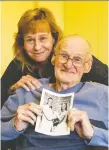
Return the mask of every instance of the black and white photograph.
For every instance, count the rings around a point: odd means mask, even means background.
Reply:
[[[42,116],[38,116],[37,119],[36,124],[35,131],[38,132],[49,135],[55,136],[62,135],[66,135],[70,134],[70,130],[67,124],[67,115],[68,111],[72,108],[73,104],[74,93],[64,94],[58,94],[45,89],[43,89],[40,105],[42,106],[43,110],[43,114]]]

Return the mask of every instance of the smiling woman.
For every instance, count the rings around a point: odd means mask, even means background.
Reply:
[[[62,34],[61,30],[57,24],[53,15],[48,9],[42,8],[34,8],[36,9],[31,9],[26,11],[21,17],[18,23],[18,31],[15,36],[15,41],[13,45],[14,54],[15,58],[10,64],[6,70],[2,78],[2,106],[8,97],[10,92],[12,93],[16,88],[22,87],[28,91],[30,90],[34,90],[36,88],[40,86],[40,84],[37,79],[40,78],[50,78],[51,81],[54,81],[54,74],[53,67],[51,64],[51,58],[53,51],[54,48],[58,41],[62,38]]]

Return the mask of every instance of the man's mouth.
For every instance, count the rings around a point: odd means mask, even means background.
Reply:
[[[61,70],[62,72],[71,73],[75,74],[75,72],[71,70]]]

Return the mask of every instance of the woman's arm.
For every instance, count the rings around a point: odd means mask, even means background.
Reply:
[[[9,95],[10,95],[8,91],[11,86],[19,80],[22,76],[21,66],[20,62],[14,59],[13,59],[8,66],[1,79],[1,106],[3,106],[3,105],[7,99]]]
[[[40,86],[40,82],[35,78],[28,74],[31,73],[27,70],[22,71],[22,67],[20,62],[17,60],[15,59],[11,61],[11,62],[4,73],[1,79],[1,106],[3,106],[3,105],[7,99],[10,94],[11,94],[17,89],[21,87],[28,91],[33,90],[35,90],[35,88],[39,88]]]

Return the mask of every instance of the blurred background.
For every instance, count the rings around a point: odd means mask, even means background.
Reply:
[[[14,35],[17,31],[17,23],[19,20],[21,16],[26,10],[31,9],[37,7],[45,7],[52,11],[55,17],[58,24],[61,28],[63,31],[64,35],[78,34],[82,36],[86,39],[88,40],[92,47],[92,51],[95,56],[100,59],[103,63],[108,64],[108,12],[108,1],[2,1],[0,2],[1,8],[1,38],[1,76],[11,60],[12,60],[13,56],[12,46],[14,42]]]

